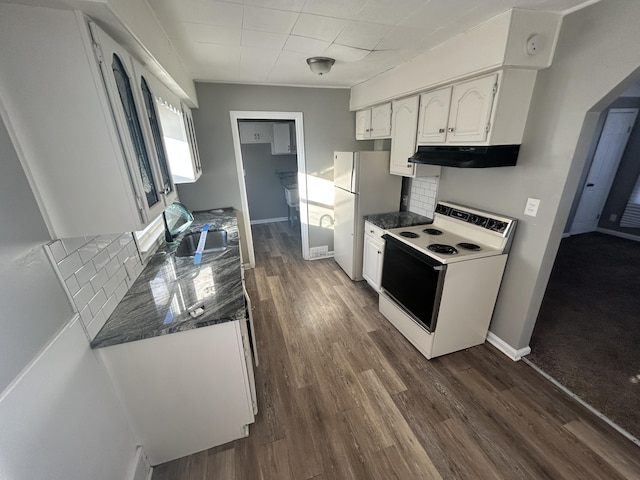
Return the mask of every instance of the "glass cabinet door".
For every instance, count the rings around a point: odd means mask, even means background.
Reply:
[[[114,53],[112,60],[112,68],[122,107],[123,108],[129,132],[135,152],[138,167],[140,171],[144,193],[149,207],[153,206],[160,201],[157,187],[153,175],[149,154],[145,144],[141,125],[134,98],[130,80],[122,61],[118,55]]]
[[[144,76],[140,76],[140,84],[149,123],[157,156],[159,167],[163,193],[167,195],[173,192],[173,186],[165,148],[164,149],[163,137],[155,106],[154,97]]]

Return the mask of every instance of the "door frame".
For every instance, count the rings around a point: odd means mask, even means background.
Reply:
[[[624,108],[612,108],[608,111],[601,130],[599,134],[599,138],[592,158],[585,176],[584,177],[584,182],[580,188],[580,198],[576,204],[574,213],[569,230],[569,235],[577,234],[575,229],[577,216],[585,191],[585,185],[589,178],[594,161],[599,149],[602,138],[609,116],[613,113],[634,113],[634,120],[631,126],[631,130],[636,122],[639,110],[638,108],[622,107]],[[618,169],[628,142],[630,133],[630,131],[619,159],[613,163],[609,161],[608,168],[611,170]],[[608,187],[608,192],[599,208],[601,214],[612,187],[615,176],[615,172]]]
[[[234,149],[240,193],[244,227],[248,253],[248,267],[255,268],[255,254],[252,235],[242,156],[240,137],[239,133],[238,120],[286,120],[295,122],[296,142],[296,155],[297,155],[300,222],[302,253],[304,260],[310,259],[307,202],[306,165],[304,143],[303,112],[246,111],[230,111],[230,117]]]

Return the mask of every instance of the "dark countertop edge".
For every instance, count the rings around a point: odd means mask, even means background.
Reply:
[[[416,213],[405,211],[401,211],[397,212],[388,212],[375,214],[365,215],[364,220],[374,224],[376,226],[385,230],[394,228],[407,227],[424,224],[429,224],[433,222],[433,219]]]
[[[236,315],[225,315],[220,317],[197,320],[199,319],[186,320],[179,324],[171,326],[165,329],[157,329],[145,331],[132,336],[126,336],[126,334],[114,335],[109,335],[99,339],[99,335],[108,323],[108,318],[102,328],[90,343],[92,349],[104,348],[172,334],[195,329],[244,319],[244,312],[236,311]],[[203,224],[219,220],[226,222],[234,219],[236,231],[234,237],[229,239],[229,248],[238,250],[238,275],[241,279],[240,249],[239,238],[237,230],[237,211],[232,207],[193,211],[194,220],[188,229],[175,239],[178,244],[180,239],[189,233],[200,231]],[[158,255],[164,255],[173,248],[163,243],[148,259],[146,264],[138,278],[143,275],[145,269],[149,267],[159,269],[161,264],[152,265],[151,259]],[[135,281],[123,299],[134,289]],[[244,300],[244,292],[240,288],[240,295]],[[215,216],[212,218],[205,218],[207,214]]]

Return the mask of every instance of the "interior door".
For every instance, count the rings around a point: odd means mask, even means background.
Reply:
[[[577,210],[570,231],[572,235],[594,231],[597,227],[599,219],[625,148],[639,109],[611,109],[607,116],[585,184],[583,188]]]

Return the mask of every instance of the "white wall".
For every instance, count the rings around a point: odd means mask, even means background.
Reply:
[[[117,480],[126,478],[135,454],[135,442],[103,367],[98,363],[80,323],[67,326],[73,314],[70,304],[44,252],[43,245],[50,240],[43,220],[4,125],[0,120],[0,225],[0,304],[2,308],[0,319],[0,435],[0,478],[14,480]]]
[[[640,14],[640,2],[608,1],[598,3],[567,16],[564,20],[553,64],[550,68],[539,72],[518,163],[514,168],[471,170],[443,168],[439,189],[439,197],[516,217],[520,220],[490,330],[518,350],[528,345],[569,212],[597,122],[597,114],[585,116],[589,110],[599,111],[630,86],[635,78],[627,78],[640,66],[640,30],[636,24]],[[541,199],[540,210],[536,218],[523,216],[527,196]]]

